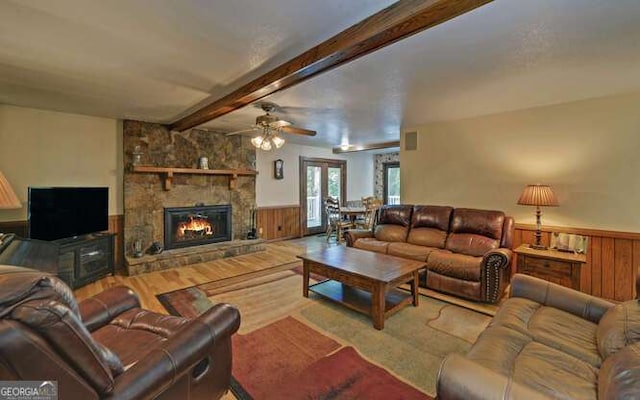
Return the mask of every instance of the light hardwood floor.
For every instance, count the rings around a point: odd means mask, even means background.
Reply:
[[[268,243],[265,251],[193,265],[133,276],[132,277],[121,275],[109,276],[76,290],[75,294],[77,299],[81,300],[99,293],[107,288],[119,285],[125,285],[130,287],[138,293],[143,307],[161,313],[168,313],[157,299],[156,295],[226,278],[239,277],[246,274],[248,279],[253,273],[299,261],[295,256],[305,252],[319,249],[326,246],[336,246],[334,242],[327,244],[324,234],[297,239]],[[420,288],[420,292],[425,295],[492,316],[497,310],[499,305],[478,303],[424,288]]]
[[[134,289],[140,297],[143,307],[166,315],[167,311],[157,300],[156,295],[221,279],[239,277],[246,274],[250,275],[271,268],[299,261],[295,256],[304,252],[316,250],[328,245],[333,247],[337,244],[327,244],[324,235],[320,235],[278,242],[268,243],[265,251],[188,266],[144,274],[131,277],[121,275],[109,276],[76,290],[75,294],[78,300],[94,295],[110,287],[121,285],[126,285]],[[478,311],[487,313],[488,309],[495,312],[496,306],[480,304],[433,292],[426,289],[421,289],[422,293]],[[221,400],[237,400],[232,393],[228,392]]]
[[[278,242],[268,243],[265,251],[203,263],[133,276],[116,275],[106,277],[76,290],[75,294],[78,300],[92,296],[110,287],[121,285],[129,286],[138,293],[143,307],[161,313],[167,313],[163,306],[157,301],[156,295],[208,282],[252,273],[285,264],[300,261],[295,256],[309,250],[317,249],[327,245],[324,236],[312,236],[304,238]]]

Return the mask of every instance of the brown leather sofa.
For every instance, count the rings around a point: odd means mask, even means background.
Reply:
[[[138,297],[129,289],[123,286],[109,289],[78,304],[69,288],[55,276],[27,268],[0,265],[0,380],[54,380],[58,382],[59,399],[218,399],[229,389],[231,369],[231,335],[237,331],[240,321],[239,311],[229,305],[219,304],[193,320],[160,314],[141,309]]]
[[[420,205],[388,205],[380,208],[373,230],[349,230],[345,234],[347,246],[423,261],[426,263],[426,275],[423,283],[429,288],[477,301],[495,303],[502,297],[509,279],[512,254],[513,218],[506,216],[500,211]]]
[[[488,327],[479,337],[466,356],[451,354],[443,361],[438,375],[437,388],[438,398],[442,400],[457,399],[473,400],[478,399],[640,399],[640,302],[633,300],[615,305],[605,300],[529,276],[516,274],[511,282],[511,296],[500,308]]]

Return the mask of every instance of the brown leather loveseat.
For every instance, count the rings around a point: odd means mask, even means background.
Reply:
[[[640,302],[633,300],[615,305],[602,299],[526,275],[516,274],[511,282],[511,296],[500,308],[492,321],[466,355],[450,354],[441,365],[437,383],[437,395],[440,400],[517,399],[573,399],[580,400],[603,399],[640,399]]]
[[[512,257],[513,218],[506,216],[500,211],[420,205],[388,205],[380,208],[374,230],[350,230],[345,233],[347,246],[408,258],[417,259],[426,263],[426,287],[473,300],[491,303],[497,302],[503,294],[510,277],[510,268]]]
[[[231,335],[237,331],[240,321],[239,311],[225,303],[215,306],[194,320],[158,314],[142,309],[138,298],[128,287],[120,286],[107,290],[78,304],[69,288],[59,279],[49,274],[21,267],[0,266],[0,380],[38,380],[57,381],[59,399],[219,399],[229,388],[231,372]]]

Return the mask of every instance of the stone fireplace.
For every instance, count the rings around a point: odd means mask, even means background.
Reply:
[[[165,223],[164,234],[164,249],[169,249],[194,246],[231,240],[231,205],[217,205],[214,206],[176,207],[164,209],[164,219]]]
[[[210,170],[227,169],[254,169],[256,153],[248,137],[240,135],[228,137],[223,133],[194,129],[183,132],[169,131],[165,125],[127,120],[123,123],[124,173],[124,238],[126,267],[129,275],[207,261],[217,258],[241,254],[248,248],[254,251],[265,248],[245,239],[251,228],[251,214],[256,202],[255,175],[238,175],[231,186],[231,176],[190,173],[172,174],[134,171],[133,152],[139,159],[138,166],[165,168],[197,169],[199,157],[207,157]],[[201,204],[214,207],[228,207],[228,217],[212,222],[221,224],[211,234],[199,227],[188,231],[189,240],[166,243],[165,210],[192,207]],[[158,243],[166,249],[159,255],[146,253],[153,243]],[[144,257],[134,257],[134,243],[142,243]],[[219,235],[223,220],[225,235]],[[213,239],[214,243],[207,245],[204,239]],[[197,206],[193,218],[202,211]]]

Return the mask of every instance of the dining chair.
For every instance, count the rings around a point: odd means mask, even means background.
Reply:
[[[325,207],[327,218],[327,226],[326,237],[327,243],[334,232],[336,236],[336,242],[340,243],[342,239],[342,231],[345,229],[354,228],[355,226],[351,220],[345,220],[340,211],[339,201],[336,198],[330,197],[325,198]]]
[[[365,208],[365,212],[361,220],[356,220],[356,228],[361,229],[365,229],[369,230],[373,228],[374,223],[376,214],[378,209],[382,206],[382,200],[371,197],[363,198],[363,203]]]
[[[364,213],[357,216],[354,221],[355,226],[359,229],[363,229],[366,225],[367,217],[367,210],[369,207],[370,202],[375,199],[373,196],[367,196],[365,197],[361,197],[361,203],[362,209],[363,207],[365,211]]]

